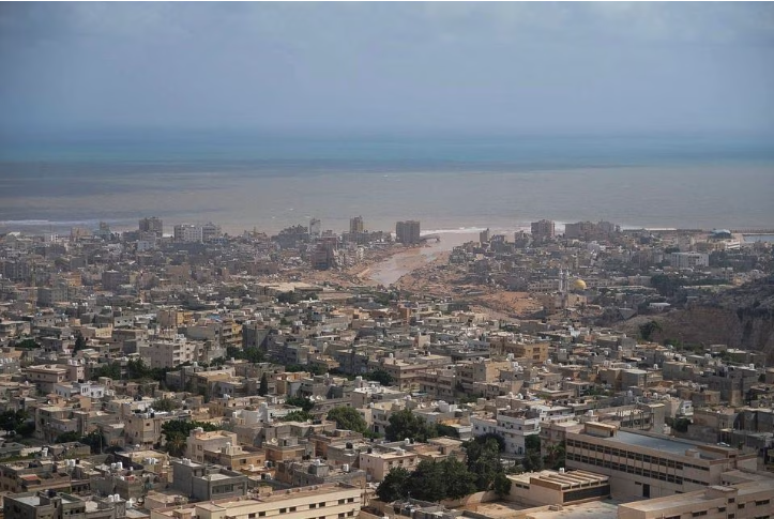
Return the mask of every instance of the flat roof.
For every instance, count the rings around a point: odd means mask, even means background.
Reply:
[[[690,443],[664,438],[655,437],[633,433],[626,431],[618,430],[614,436],[606,439],[617,442],[656,450],[665,452],[676,455],[685,456],[685,450],[698,447]]]
[[[530,512],[529,516],[534,519],[617,519],[618,515],[618,505],[608,501],[595,501],[576,505],[563,506],[561,510],[557,511],[547,510]]]

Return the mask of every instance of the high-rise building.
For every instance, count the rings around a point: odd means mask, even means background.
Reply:
[[[311,218],[309,226],[309,235],[311,239],[315,239],[321,237],[321,221],[316,218]]]
[[[396,241],[405,245],[412,245],[420,243],[420,222],[415,220],[410,220],[408,221],[399,221],[396,225]]]
[[[531,222],[531,232],[534,242],[545,242],[554,239],[555,235],[555,222],[543,219],[537,222]]]
[[[160,218],[156,217],[146,218],[139,219],[139,231],[142,232],[155,233],[158,237],[162,237],[163,233],[163,222]]]
[[[202,232],[203,230],[201,226],[186,224],[174,225],[174,237],[175,241],[180,242],[192,243],[193,242],[203,242],[203,237]]]
[[[364,232],[364,224],[362,216],[358,216],[350,219],[350,234],[358,234]]]

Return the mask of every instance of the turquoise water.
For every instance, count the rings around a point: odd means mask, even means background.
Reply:
[[[562,222],[607,219],[626,226],[774,229],[774,140],[759,136],[462,136],[302,136],[200,132],[135,134],[131,133],[0,138],[0,229],[47,226],[64,227],[106,220],[118,227],[135,227],[138,217],[155,214],[169,223],[213,220],[234,231],[255,226],[269,230],[307,221],[310,216],[321,218],[325,229],[346,230],[349,217],[362,214],[370,229],[392,229],[397,219],[419,218],[425,229],[489,226],[516,227],[543,217]]]

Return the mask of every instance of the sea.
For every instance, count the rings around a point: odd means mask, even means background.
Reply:
[[[318,217],[324,230],[346,231],[351,217],[362,215],[367,230],[394,231],[396,220],[419,219],[424,232],[467,232],[485,228],[510,230],[528,227],[529,222],[545,218],[559,223],[607,220],[628,228],[740,229],[770,231],[774,229],[774,137],[748,134],[574,135],[303,134],[229,131],[105,131],[40,135],[4,135],[0,137],[0,231],[65,232],[72,227],[96,228],[101,220],[116,230],[136,229],[139,217],[157,216],[163,219],[167,233],[174,224],[215,222],[231,234],[254,229],[271,233]]]

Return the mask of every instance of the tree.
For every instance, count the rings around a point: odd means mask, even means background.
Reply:
[[[378,382],[383,386],[389,386],[393,384],[394,380],[391,374],[386,371],[380,368],[377,369],[363,376],[365,379]]]
[[[415,498],[426,501],[439,502],[446,497],[447,488],[446,487],[447,479],[443,473],[441,464],[433,461],[424,460],[420,462],[416,469],[411,475],[409,483],[410,495]]]
[[[305,411],[293,411],[292,413],[288,413],[280,419],[284,422],[305,422],[312,419],[312,415]]]
[[[114,362],[100,366],[92,371],[91,376],[91,380],[97,380],[102,377],[105,377],[113,379],[120,379],[122,371],[121,368],[121,364],[118,362]]]
[[[512,484],[511,480],[503,473],[498,473],[494,480],[493,489],[500,499],[506,496],[510,493]]]
[[[477,491],[476,479],[476,475],[469,472],[464,464],[455,457],[449,457],[439,463],[440,471],[443,476],[446,483],[445,496],[448,499],[460,499]]]
[[[178,403],[172,399],[166,398],[161,398],[154,401],[152,405],[152,408],[157,411],[161,411],[170,412],[180,407]]]
[[[488,490],[494,482],[497,475],[503,473],[503,468],[500,459],[500,447],[495,437],[487,437],[484,442],[479,441],[483,436],[466,444],[467,464],[467,468],[476,477],[476,485],[479,490]]]
[[[547,449],[547,454],[544,460],[546,466],[552,470],[557,470],[565,466],[566,462],[566,447],[564,442],[563,442],[549,446]]]
[[[541,454],[540,443],[540,439],[538,435],[530,435],[525,438],[525,444],[526,454],[523,461],[523,465],[526,471],[538,471],[543,469],[543,460]]]
[[[258,391],[258,395],[261,396],[265,396],[267,395],[269,391],[267,374],[263,373],[261,377],[259,386]]]
[[[309,412],[315,407],[315,403],[306,397],[298,396],[293,396],[286,398],[286,404],[290,406],[296,407],[300,407],[304,412]]]
[[[165,438],[165,447],[168,453],[174,456],[182,456],[185,452],[187,438],[192,430],[196,428],[201,428],[207,431],[213,431],[222,429],[218,426],[207,422],[172,420],[162,424],[162,433]]]
[[[38,349],[42,347],[38,344],[33,338],[28,338],[16,343],[14,347],[17,349]]]
[[[99,430],[96,430],[86,435],[81,439],[80,438],[80,442],[90,446],[92,454],[100,454],[104,444],[104,440],[102,434]]]
[[[73,353],[80,351],[86,348],[87,344],[86,340],[80,331],[77,331],[75,338],[75,342],[73,350]]]
[[[446,436],[459,439],[459,433],[457,429],[451,426],[443,424],[437,424],[436,427],[437,433],[441,436]]]
[[[396,441],[408,438],[420,442],[425,442],[430,438],[439,436],[434,426],[426,423],[425,419],[415,414],[409,409],[405,409],[392,414],[389,420],[389,424],[386,428],[385,434],[388,441]]]
[[[408,470],[402,467],[393,467],[388,473],[380,484],[376,491],[377,495],[382,502],[386,503],[390,503],[397,500],[406,498],[408,494],[409,482],[411,475]]]
[[[81,437],[79,433],[75,431],[70,431],[61,434],[55,439],[55,443],[67,443],[80,441]]]
[[[346,429],[361,433],[366,433],[368,426],[365,420],[359,412],[355,408],[343,406],[335,407],[328,413],[327,418],[329,420],[335,421],[337,429]]]

